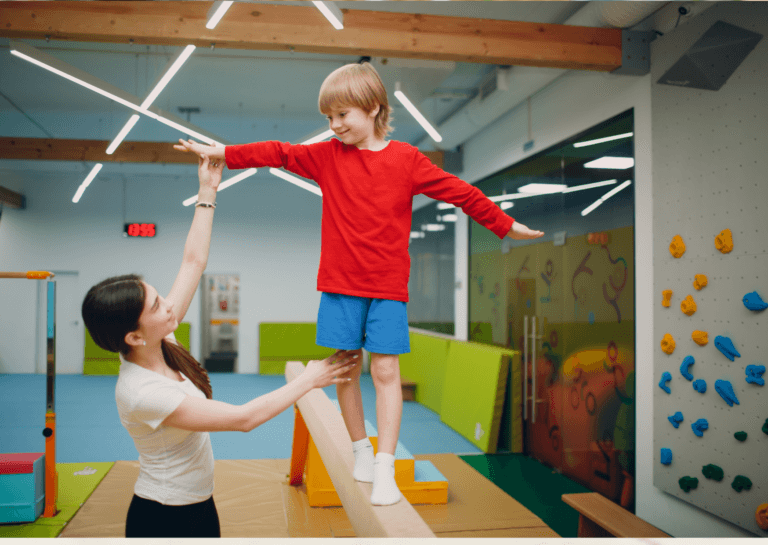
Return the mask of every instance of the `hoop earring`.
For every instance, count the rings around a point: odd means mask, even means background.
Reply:
[[[143,346],[146,346],[146,341],[143,341]]]

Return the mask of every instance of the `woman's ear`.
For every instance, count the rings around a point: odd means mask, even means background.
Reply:
[[[144,339],[140,335],[137,330],[126,334],[124,338],[126,344],[132,348],[144,345],[145,343]]]

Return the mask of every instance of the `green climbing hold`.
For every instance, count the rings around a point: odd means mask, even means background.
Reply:
[[[740,493],[743,490],[750,490],[752,486],[751,480],[746,477],[742,475],[737,475],[731,485],[733,489]]]
[[[739,431],[734,434],[735,438],[739,441],[742,442],[746,440],[747,438],[747,433],[743,431]]]
[[[768,435],[768,420],[767,418],[763,426],[762,427],[762,431],[766,434]]]
[[[703,467],[702,472],[706,478],[715,480],[720,482],[723,478],[724,474],[723,470],[718,466],[713,464],[709,464]]]
[[[679,479],[679,486],[683,491],[688,492],[692,489],[697,488],[698,484],[698,479],[693,477],[685,476]]]

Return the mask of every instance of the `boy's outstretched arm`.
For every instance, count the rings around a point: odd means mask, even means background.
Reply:
[[[179,143],[173,146],[175,150],[186,152],[193,152],[201,158],[204,156],[208,157],[212,163],[225,160],[225,147],[221,146],[212,146],[195,142],[190,139],[187,141],[179,138]]]
[[[512,239],[519,240],[533,239],[542,237],[545,233],[543,231],[533,230],[522,224],[516,221],[515,221],[506,236]]]

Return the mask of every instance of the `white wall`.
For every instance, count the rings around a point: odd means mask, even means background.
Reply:
[[[194,209],[180,205],[182,200],[197,193],[196,168],[188,167],[186,175],[161,177],[134,176],[126,182],[126,217],[128,221],[157,222],[159,235],[154,239],[130,240],[123,237],[123,181],[119,165],[106,165],[104,174],[88,188],[79,204],[70,201],[83,176],[77,173],[33,171],[21,179],[13,179],[0,171],[4,186],[24,194],[28,203],[24,211],[5,207],[0,218],[0,270],[66,270],[79,272],[80,302],[90,287],[108,276],[137,272],[162,293],[168,293],[179,267]],[[265,170],[219,194],[207,272],[239,272],[241,281],[239,373],[257,372],[258,323],[275,321],[315,321],[319,300],[315,282],[320,252],[321,199],[317,196],[271,176]],[[36,373],[34,360],[35,292],[32,281],[4,281],[0,286],[2,304],[0,338],[0,373]],[[199,298],[197,294],[184,320],[192,323],[192,353],[199,357]]]

